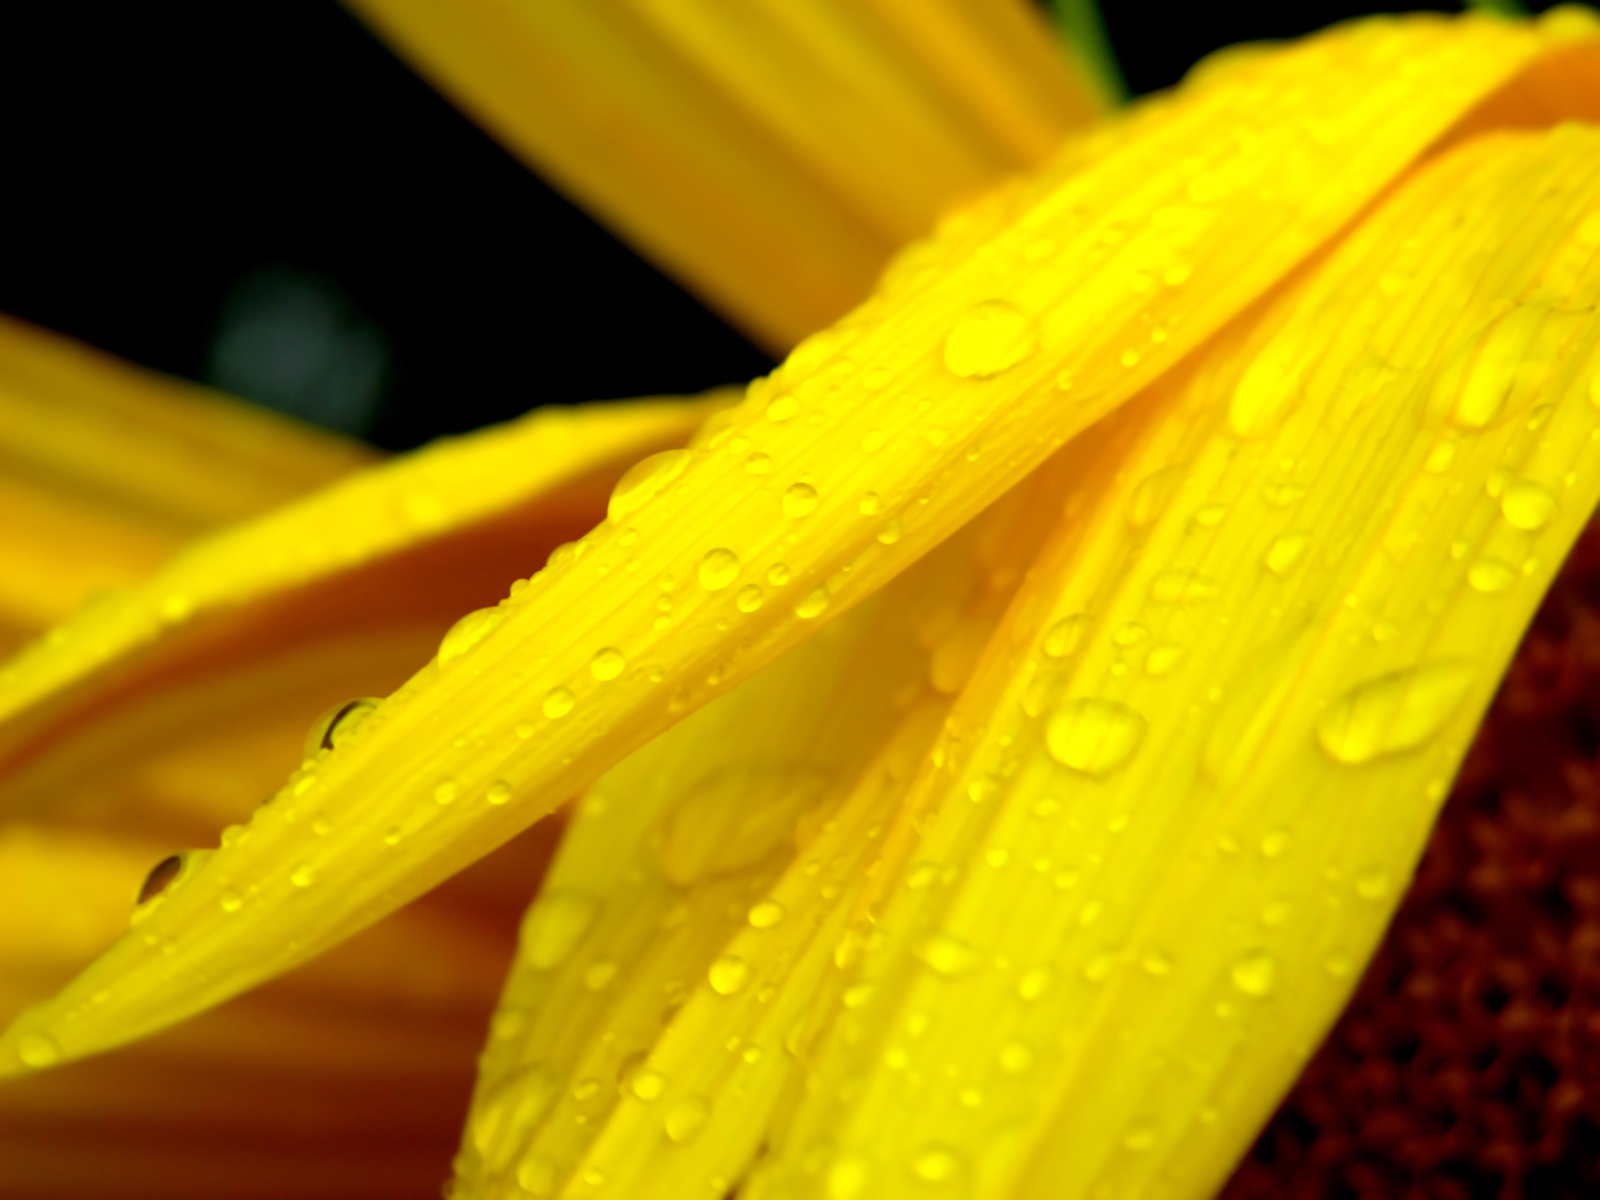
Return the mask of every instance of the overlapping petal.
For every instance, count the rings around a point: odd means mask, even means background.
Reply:
[[[694,708],[732,688],[921,556],[1075,435],[1163,375],[1354,217],[1465,113],[1522,75],[1524,88],[1540,84],[1539,56],[1564,65],[1595,51],[1575,17],[1536,27],[1422,20],[1356,25],[1202,81],[1070,150],[1043,176],[948,222],[941,242],[909,251],[872,305],[802,348],[690,453],[654,459],[629,475],[612,498],[612,518],[497,608],[465,621],[433,662],[368,718],[348,742],[301,774],[235,838],[64,994],[6,1034],[14,1063],[34,1065],[124,1041],[285,969],[413,896],[528,824]],[[250,904],[230,914],[221,900],[248,891]],[[307,824],[328,830],[308,843]]]
[[[1018,0],[640,0],[598,4],[583,0],[474,0],[445,7],[415,0],[357,0],[353,5],[445,91],[528,161],[767,345],[783,351],[858,303],[894,250],[927,230],[945,204],[1045,158],[1065,132],[1089,124],[1102,105],[1061,56],[1040,14]]]

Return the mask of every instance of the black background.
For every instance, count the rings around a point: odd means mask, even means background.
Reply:
[[[764,355],[549,188],[456,112],[337,4],[310,0],[229,0],[221,4],[9,4],[0,18],[0,89],[5,135],[0,147],[0,309],[168,372],[201,379],[224,300],[241,279],[278,264],[326,281],[384,334],[392,357],[368,438],[393,449],[511,416],[537,404],[693,390],[758,374],[769,365]],[[1201,55],[1237,40],[1296,35],[1369,8],[1314,3],[1242,4],[1106,0],[1104,17],[1134,92],[1169,86]]]

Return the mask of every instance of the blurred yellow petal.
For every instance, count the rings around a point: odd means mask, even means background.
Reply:
[[[1338,1012],[1399,897],[1478,720],[1545,588],[1600,497],[1600,166],[1600,130],[1571,124],[1549,134],[1487,135],[1427,164],[1328,256],[1117,420],[1140,423],[1137,446],[1100,464],[1089,506],[1047,548],[947,724],[944,770],[931,760],[914,787],[855,914],[872,930],[858,966],[833,987],[870,991],[870,1003],[835,1005],[814,1070],[750,1195],[917,1195],[931,1181],[1009,1197],[1208,1195],[1220,1184]]]
[[[356,443],[194,385],[153,373],[10,318],[0,317],[0,475],[96,503],[121,519],[141,517],[179,535],[190,535],[252,516],[293,499],[373,461],[375,452]]]
[[[403,903],[521,830],[694,708],[735,686],[920,557],[1082,430],[1157,379],[1346,224],[1467,111],[1572,35],[1567,26],[1419,19],[1352,24],[1151,104],[1064,156],[1039,178],[948,222],[943,242],[909,251],[874,304],[807,344],[692,450],[649,459],[627,474],[612,495],[610,519],[501,604],[463,619],[432,662],[374,712],[347,742],[300,773],[230,842],[52,1003],[17,1022],[2,1042],[12,1070],[117,1044],[178,1019],[296,964]],[[86,656],[67,645],[19,667],[15,695],[27,696]],[[222,543],[193,580],[226,595],[240,564],[237,543]],[[230,914],[219,903],[225,893],[249,891],[250,903]]]
[[[447,93],[526,159],[766,345],[785,350],[862,299],[892,252],[928,229],[944,204],[1045,158],[1066,131],[1089,124],[1100,109],[1087,84],[1071,71],[1039,14],[1019,0],[654,0],[602,5],[583,0],[474,0],[443,7],[417,0],[356,0],[353,6]]]

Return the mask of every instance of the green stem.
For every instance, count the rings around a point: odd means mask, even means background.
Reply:
[[[1095,0],[1049,0],[1054,19],[1065,41],[1109,107],[1115,107],[1126,103],[1129,97],[1127,87],[1104,29]],[[1516,0],[1498,0],[1513,4]]]

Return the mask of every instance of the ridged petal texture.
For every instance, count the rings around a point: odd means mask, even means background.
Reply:
[[[1559,118],[1600,118],[1593,24],[1565,12],[1534,26],[1427,19],[1362,22],[1281,52],[1226,61],[1061,154],[1044,172],[946,219],[938,239],[906,251],[869,305],[806,344],[685,450],[650,457],[621,479],[606,522],[446,636],[434,661],[323,751],[209,860],[196,859],[85,974],[0,1039],[0,1070],[45,1066],[135,1038],[282,971],[382,916],[590,786],[549,887],[529,914],[458,1164],[465,1195],[680,1195],[744,1184],[744,1196],[1184,1194],[1214,1187],[1336,1010],[1410,866],[1466,738],[1543,587],[1600,494],[1594,389],[1600,261],[1600,135]],[[70,641],[23,662],[19,694],[42,698],[75,670]]]
[[[927,231],[943,206],[1045,158],[1064,133],[1091,123],[1102,106],[1060,53],[1041,13],[1022,0],[465,0],[443,7],[424,0],[356,0],[352,5],[424,73],[523,158],[770,348],[786,350],[860,301],[895,249]]]

